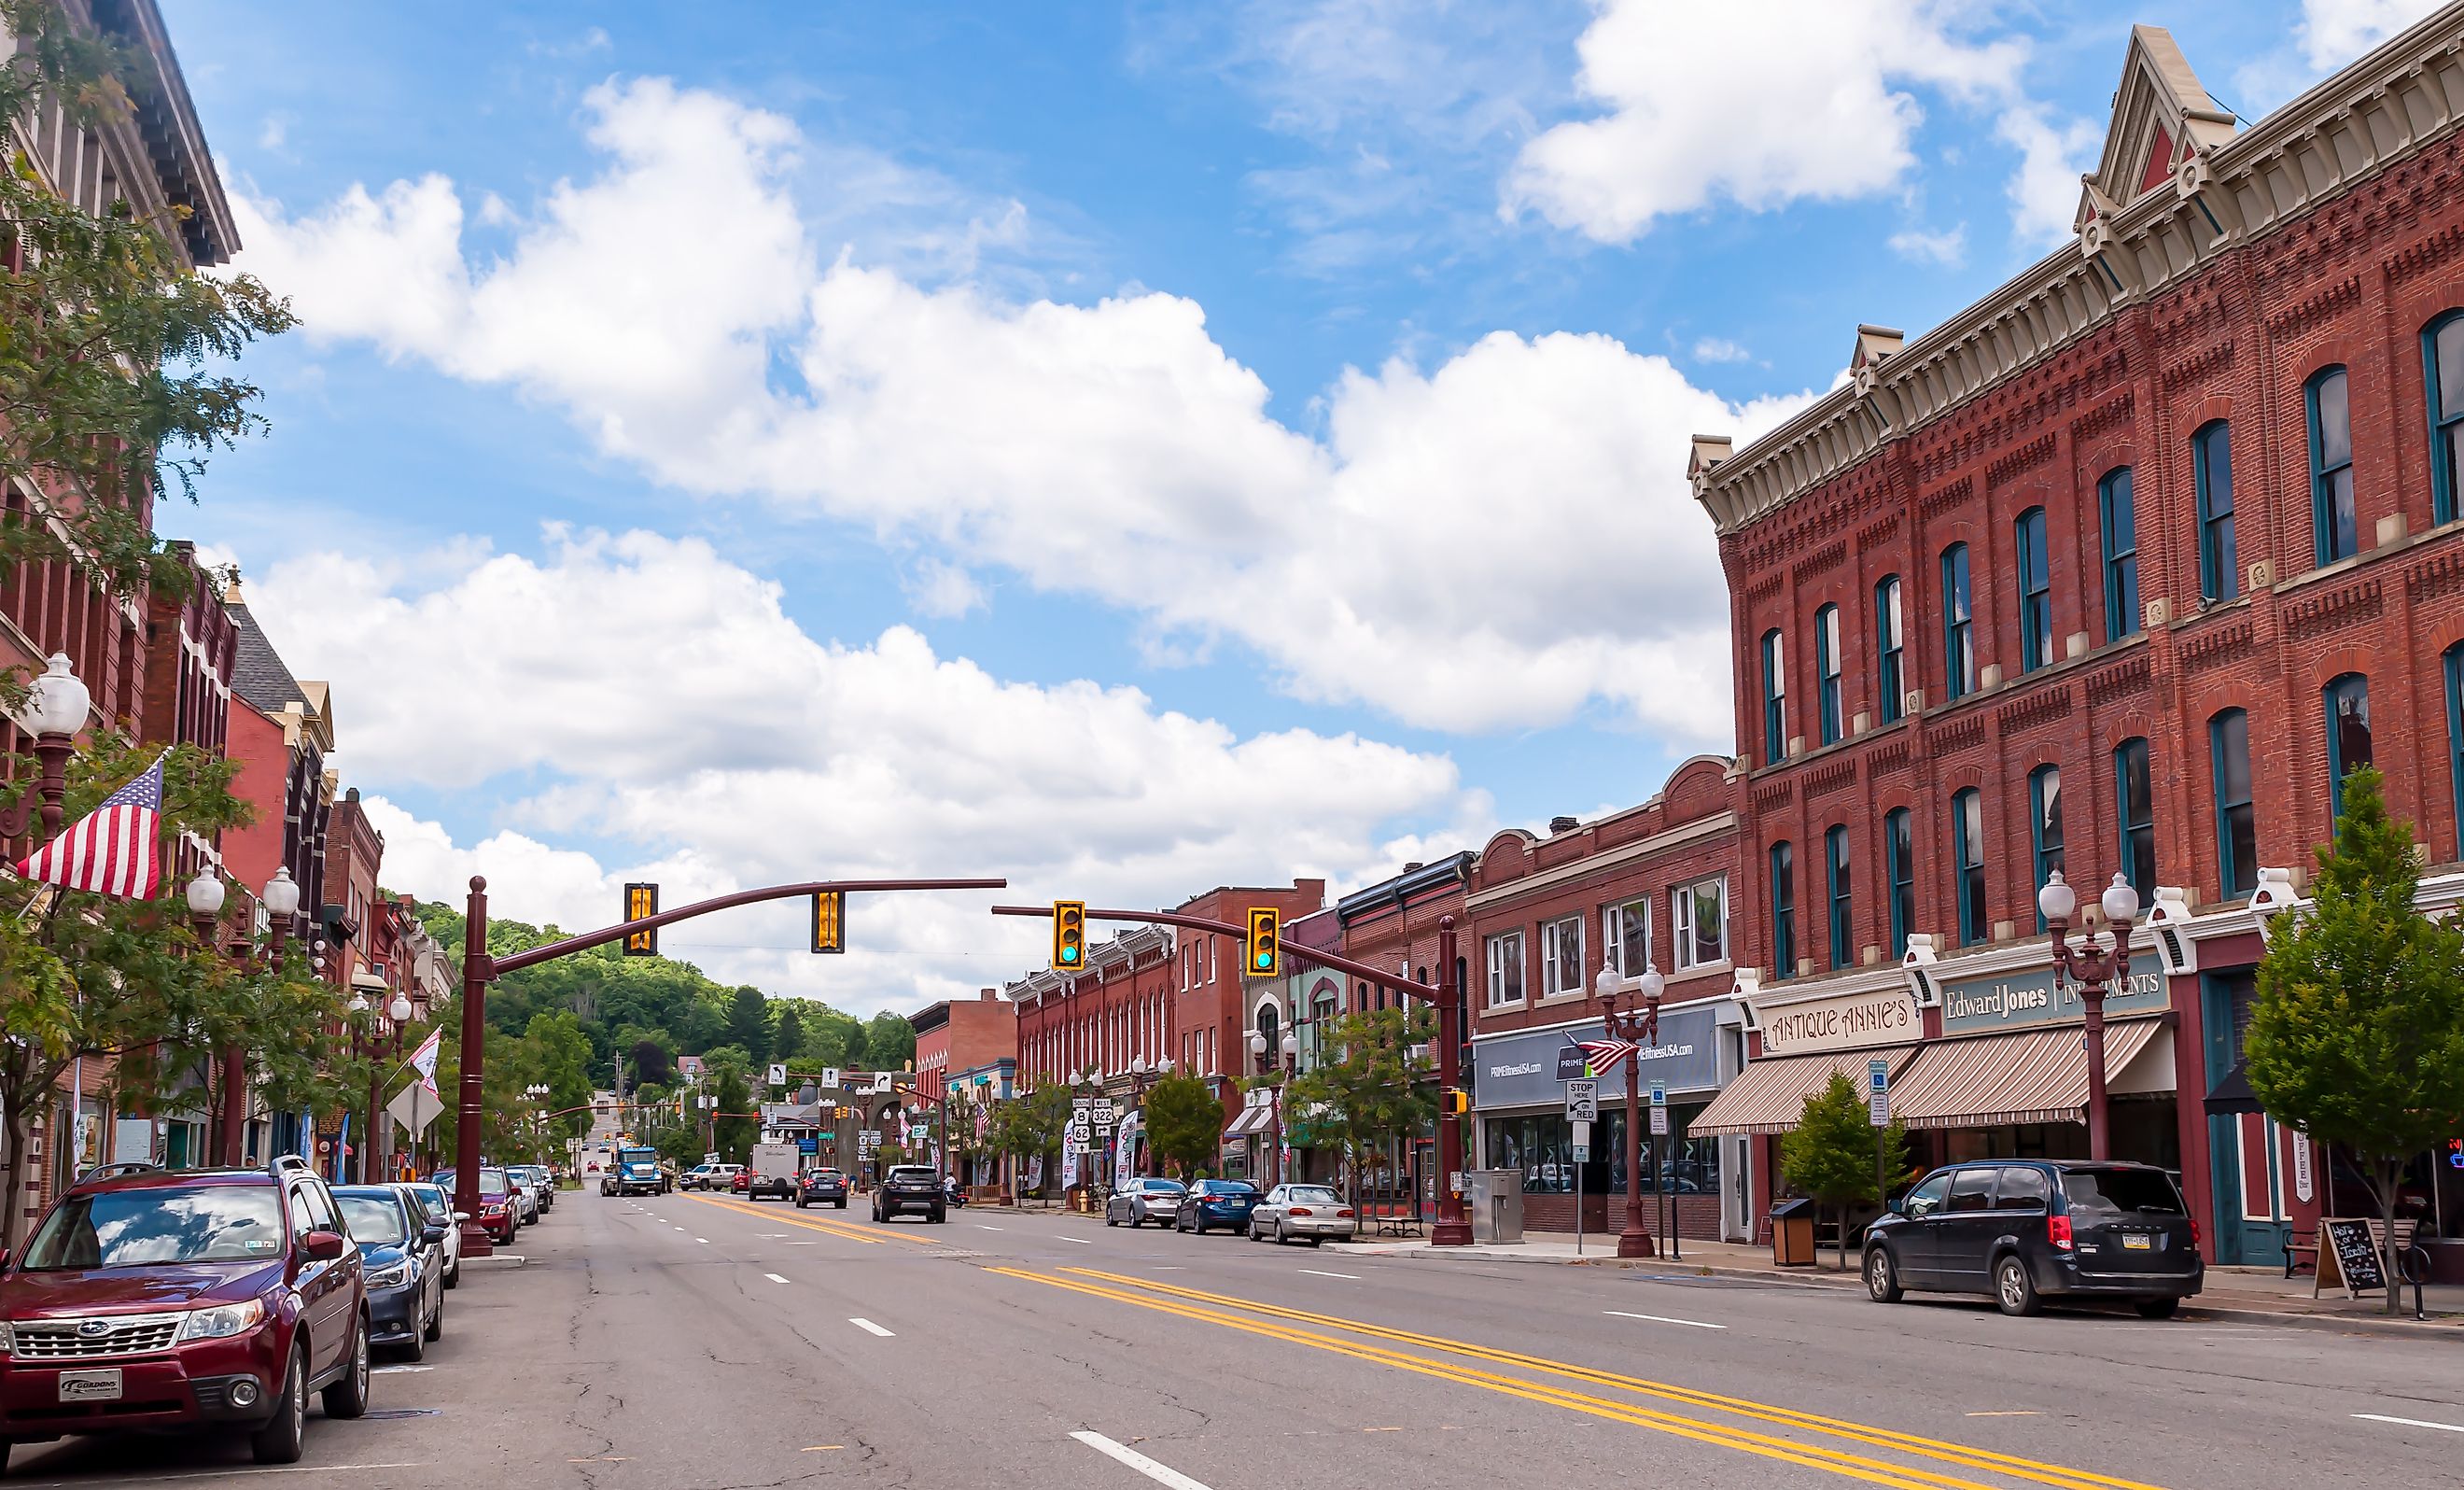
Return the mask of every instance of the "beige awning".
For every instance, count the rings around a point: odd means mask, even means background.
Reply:
[[[2009,1124],[2084,1122],[2089,1084],[2082,1026],[2067,1026],[1948,1040],[1929,1044],[1891,1094],[1892,1116],[1913,1128],[1984,1127]],[[2163,1026],[2159,1019],[2112,1021],[2105,1028],[2105,1069],[2119,1075],[2148,1046]]]
[[[1223,1131],[1223,1138],[1234,1138],[1264,1132],[1268,1125],[1273,1112],[1272,1106],[1263,1104],[1244,1108]]]
[[[1894,1082],[1919,1050],[1913,1045],[1761,1059],[1750,1062],[1684,1129],[1688,1137],[1781,1133],[1796,1128],[1806,1098],[1825,1088],[1835,1074],[1846,1076],[1863,1092],[1871,1058],[1887,1058]]]

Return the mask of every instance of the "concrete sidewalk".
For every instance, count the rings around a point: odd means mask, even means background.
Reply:
[[[1748,1278],[1795,1286],[1862,1289],[1852,1252],[1849,1270],[1835,1269],[1829,1248],[1815,1268],[1783,1268],[1772,1265],[1770,1249],[1732,1243],[1683,1241],[1680,1256],[1618,1260],[1614,1234],[1584,1236],[1580,1253],[1573,1234],[1527,1233],[1526,1242],[1435,1249],[1423,1239],[1354,1241],[1345,1249],[1359,1254],[1438,1259],[1463,1257],[1538,1265],[1616,1267],[1674,1275]],[[2431,1322],[2412,1319],[2410,1289],[2404,1290],[2404,1314],[2389,1319],[2383,1295],[2349,1301],[2338,1295],[2313,1300],[2309,1277],[2283,1278],[2280,1269],[2211,1266],[2202,1294],[2188,1306],[2205,1317],[2305,1326],[2340,1328],[2464,1340],[2464,1286],[2432,1284],[2425,1292]]]

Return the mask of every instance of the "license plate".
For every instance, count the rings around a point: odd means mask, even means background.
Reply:
[[[58,1400],[63,1403],[116,1401],[122,1397],[122,1372],[118,1368],[63,1371],[58,1378]]]
[[[2125,1234],[2122,1238],[2122,1244],[2124,1250],[2147,1251],[2152,1249],[2152,1238],[2145,1235]]]

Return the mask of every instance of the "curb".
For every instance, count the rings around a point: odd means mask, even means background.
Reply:
[[[528,1257],[522,1254],[495,1253],[486,1256],[463,1257],[461,1265],[466,1268],[477,1268],[484,1271],[518,1269],[527,1265]]]

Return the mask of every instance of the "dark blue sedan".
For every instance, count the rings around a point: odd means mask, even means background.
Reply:
[[[337,1186],[332,1192],[345,1225],[363,1260],[371,1345],[398,1347],[408,1360],[420,1360],[427,1344],[441,1338],[444,1226],[430,1223],[424,1212],[414,1215],[409,1198],[392,1186]]]
[[[1244,1230],[1261,1193],[1245,1181],[1207,1180],[1194,1183],[1179,1203],[1175,1219],[1175,1230],[1203,1234],[1211,1229]]]

